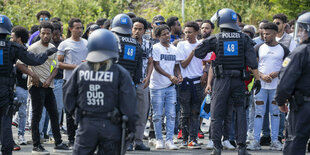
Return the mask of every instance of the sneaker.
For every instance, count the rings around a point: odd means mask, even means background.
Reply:
[[[53,144],[55,144],[55,141],[53,137],[49,137],[48,143]]]
[[[23,135],[19,135],[18,138],[18,144],[21,145],[27,145],[27,141],[25,139]]]
[[[134,151],[134,148],[132,143],[130,143],[127,148],[127,151]]]
[[[157,139],[155,148],[158,149],[164,149],[164,145],[163,140],[158,140]]]
[[[248,131],[246,143],[249,144],[252,140],[253,142],[254,138],[253,133],[249,133]]]
[[[21,150],[21,147],[14,142],[14,144],[13,151],[17,151]]]
[[[283,145],[277,140],[276,141],[272,141],[270,146],[270,150],[274,150],[281,151],[283,149]]]
[[[258,141],[255,140],[253,141],[247,146],[247,150],[261,150],[261,147]]]
[[[222,142],[223,148],[226,149],[230,150],[234,150],[236,148],[234,146],[230,144],[229,140],[226,140]]]
[[[147,146],[142,143],[143,144],[135,145],[135,150],[148,151],[150,151],[150,147]]]
[[[50,154],[47,150],[46,151],[42,145],[37,145],[39,146],[33,147],[32,152],[32,154],[37,155],[49,155]]]
[[[212,140],[209,140],[209,141],[206,147],[207,150],[212,150],[214,148],[214,144]]]
[[[31,127],[29,126],[27,127],[26,125],[25,130],[26,131],[31,131]]]
[[[72,148],[71,150],[66,144],[62,143],[59,144],[54,147],[54,152],[57,153],[68,153],[72,152]]]
[[[181,145],[180,145],[179,149],[186,149],[188,145],[188,142],[186,141],[182,141]]]
[[[271,138],[269,135],[268,137],[262,136],[260,140],[260,145],[263,146],[270,146],[271,144]]]
[[[202,132],[198,132],[198,137],[199,139],[203,139],[204,138],[204,134]]]
[[[149,146],[155,146],[156,144],[156,139],[153,138],[149,140],[148,143]]]
[[[182,130],[180,130],[177,137],[179,139],[183,139],[182,132]]]
[[[60,130],[63,134],[67,134],[67,130],[65,126],[60,126]]]
[[[236,142],[233,140],[228,141],[230,142],[230,144],[236,148],[237,146]]]
[[[15,126],[17,128],[18,127],[18,123],[16,122],[12,122],[12,126]]]
[[[165,145],[167,149],[172,150],[177,150],[178,148],[173,142],[172,140],[167,140],[169,141],[166,141]]]
[[[71,139],[68,143],[68,145],[69,149],[73,149],[74,145],[74,141],[72,140]]]
[[[196,142],[198,141],[191,141],[190,143],[189,141],[188,148],[193,149],[201,149],[201,146]]]

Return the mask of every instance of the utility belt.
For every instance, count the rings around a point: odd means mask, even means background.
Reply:
[[[110,114],[108,113],[103,113],[95,112],[81,111],[81,116],[84,117],[89,117],[96,118],[96,117],[104,119],[109,119],[110,118]]]
[[[213,67],[213,72],[215,77],[218,78],[230,77],[235,78],[241,78],[243,80],[248,80],[250,78],[250,74],[246,72],[246,70],[245,69],[239,70],[225,70],[222,65],[217,65]]]
[[[113,124],[120,125],[121,121],[122,114],[121,116],[121,114],[117,108],[114,108],[114,110],[106,113],[98,112],[92,112],[81,110],[76,110],[76,115],[75,113],[76,118],[75,119],[75,123],[78,124],[80,119],[85,117],[92,118],[98,118],[103,119],[110,120]]]

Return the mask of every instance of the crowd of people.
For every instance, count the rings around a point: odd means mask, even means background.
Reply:
[[[130,74],[135,86],[137,104],[136,109],[138,117],[135,123],[134,140],[127,146],[127,151],[134,151],[138,150],[149,151],[151,146],[155,146],[155,149],[201,149],[203,144],[210,150],[221,147],[232,150],[236,149],[242,138],[246,139],[248,150],[261,150],[261,146],[269,146],[273,150],[282,151],[286,138],[284,134],[286,113],[281,113],[275,100],[276,89],[279,79],[279,73],[284,60],[299,45],[294,39],[294,31],[295,19],[289,20],[285,14],[274,14],[272,21],[264,20],[260,21],[257,28],[253,25],[244,24],[241,16],[236,13],[237,29],[250,38],[258,64],[258,77],[250,71],[255,70],[255,64],[248,63],[245,73],[247,77],[243,80],[246,86],[243,91],[247,101],[237,101],[240,94],[226,100],[217,93],[229,88],[223,82],[221,86],[213,83],[217,73],[211,69],[217,56],[213,51],[203,56],[196,53],[204,41],[213,36],[215,25],[214,21],[200,19],[189,21],[182,27],[178,17],[173,16],[166,19],[161,15],[154,16],[151,22],[132,13],[116,15],[112,20],[103,18],[91,23],[84,23],[78,18],[71,18],[68,22],[67,36],[63,34],[63,24],[60,18],[54,17],[47,11],[41,11],[36,15],[38,23],[34,24],[29,31],[22,26],[14,26],[11,35],[11,41],[19,44],[32,53],[41,53],[53,47],[57,48],[57,53],[52,55],[40,66],[25,65],[20,59],[16,64],[16,97],[21,104],[18,111],[13,117],[12,124],[19,129],[14,144],[14,151],[22,149],[19,145],[28,145],[25,136],[25,131],[31,131],[33,147],[32,153],[48,154],[41,143],[48,141],[55,144],[55,150],[59,152],[70,152],[75,146],[77,126],[77,119],[74,115],[74,111],[69,111],[67,105],[71,104],[70,98],[65,96],[64,87],[78,66],[86,61],[88,52],[88,40],[90,35],[98,29],[106,29],[116,33],[120,46],[120,54],[118,63],[124,67]],[[204,139],[207,132],[201,130],[202,120],[201,111],[210,112],[210,108],[217,109],[212,101],[210,105],[201,106],[207,94],[212,94],[211,101],[222,100],[224,104],[228,103],[227,110],[213,114],[211,110],[211,122],[216,122],[213,117],[224,117],[219,129],[216,123],[210,125],[208,143],[200,144],[198,139]],[[88,105],[104,105],[100,92],[91,91],[90,87]],[[242,131],[237,128],[242,122],[240,109],[234,105],[241,102],[246,110],[246,123]],[[255,78],[260,78],[261,84],[261,91],[253,93],[256,85]],[[231,43],[226,50],[233,53],[238,48],[238,44]],[[92,74],[84,72],[83,78],[102,78]],[[64,144],[60,133],[68,134],[68,143]],[[221,142],[212,139],[222,132]],[[150,121],[149,133],[145,135],[147,121]],[[110,75],[106,72],[102,80],[109,80]],[[240,132],[247,132],[246,138],[241,136]],[[177,144],[176,138],[182,140],[181,144]],[[142,143],[144,139],[148,140],[148,144]]]

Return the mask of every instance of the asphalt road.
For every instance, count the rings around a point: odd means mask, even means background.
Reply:
[[[205,139],[201,139],[197,142],[202,143],[203,143],[202,148],[203,149],[191,149],[171,150],[156,150],[153,145],[150,151],[144,152],[146,151],[136,151],[128,152],[125,154],[134,155],[146,155],[144,154],[153,155],[197,155],[202,154],[206,155],[211,153],[211,150],[206,150],[206,145],[208,141],[208,136],[209,135],[205,134]],[[15,151],[14,150],[13,155],[30,155],[31,153],[32,148],[31,141],[31,133],[28,131],[26,131],[25,137],[29,144],[27,145],[22,145],[20,151]],[[283,153],[280,151],[273,151],[269,150],[269,147],[265,146],[259,151],[248,151],[253,155],[279,155]],[[53,150],[54,144],[52,144],[47,142],[42,145],[50,152],[51,155],[58,155],[61,153],[53,153]],[[232,150],[225,150],[221,153],[224,155],[237,155],[237,151],[236,150],[230,151]],[[12,126],[14,139],[17,140],[17,128]],[[205,121],[206,125],[203,125],[202,128],[203,131],[208,131],[208,121]],[[63,139],[66,144],[67,142],[67,136],[66,134],[62,134]],[[180,145],[181,141],[179,139],[176,145]],[[146,143],[147,145],[147,141],[143,141]],[[66,154],[70,154],[72,153],[68,153]]]

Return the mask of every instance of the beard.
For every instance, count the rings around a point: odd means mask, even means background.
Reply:
[[[202,33],[202,38],[205,39],[209,37],[211,33],[204,33],[203,35]]]

